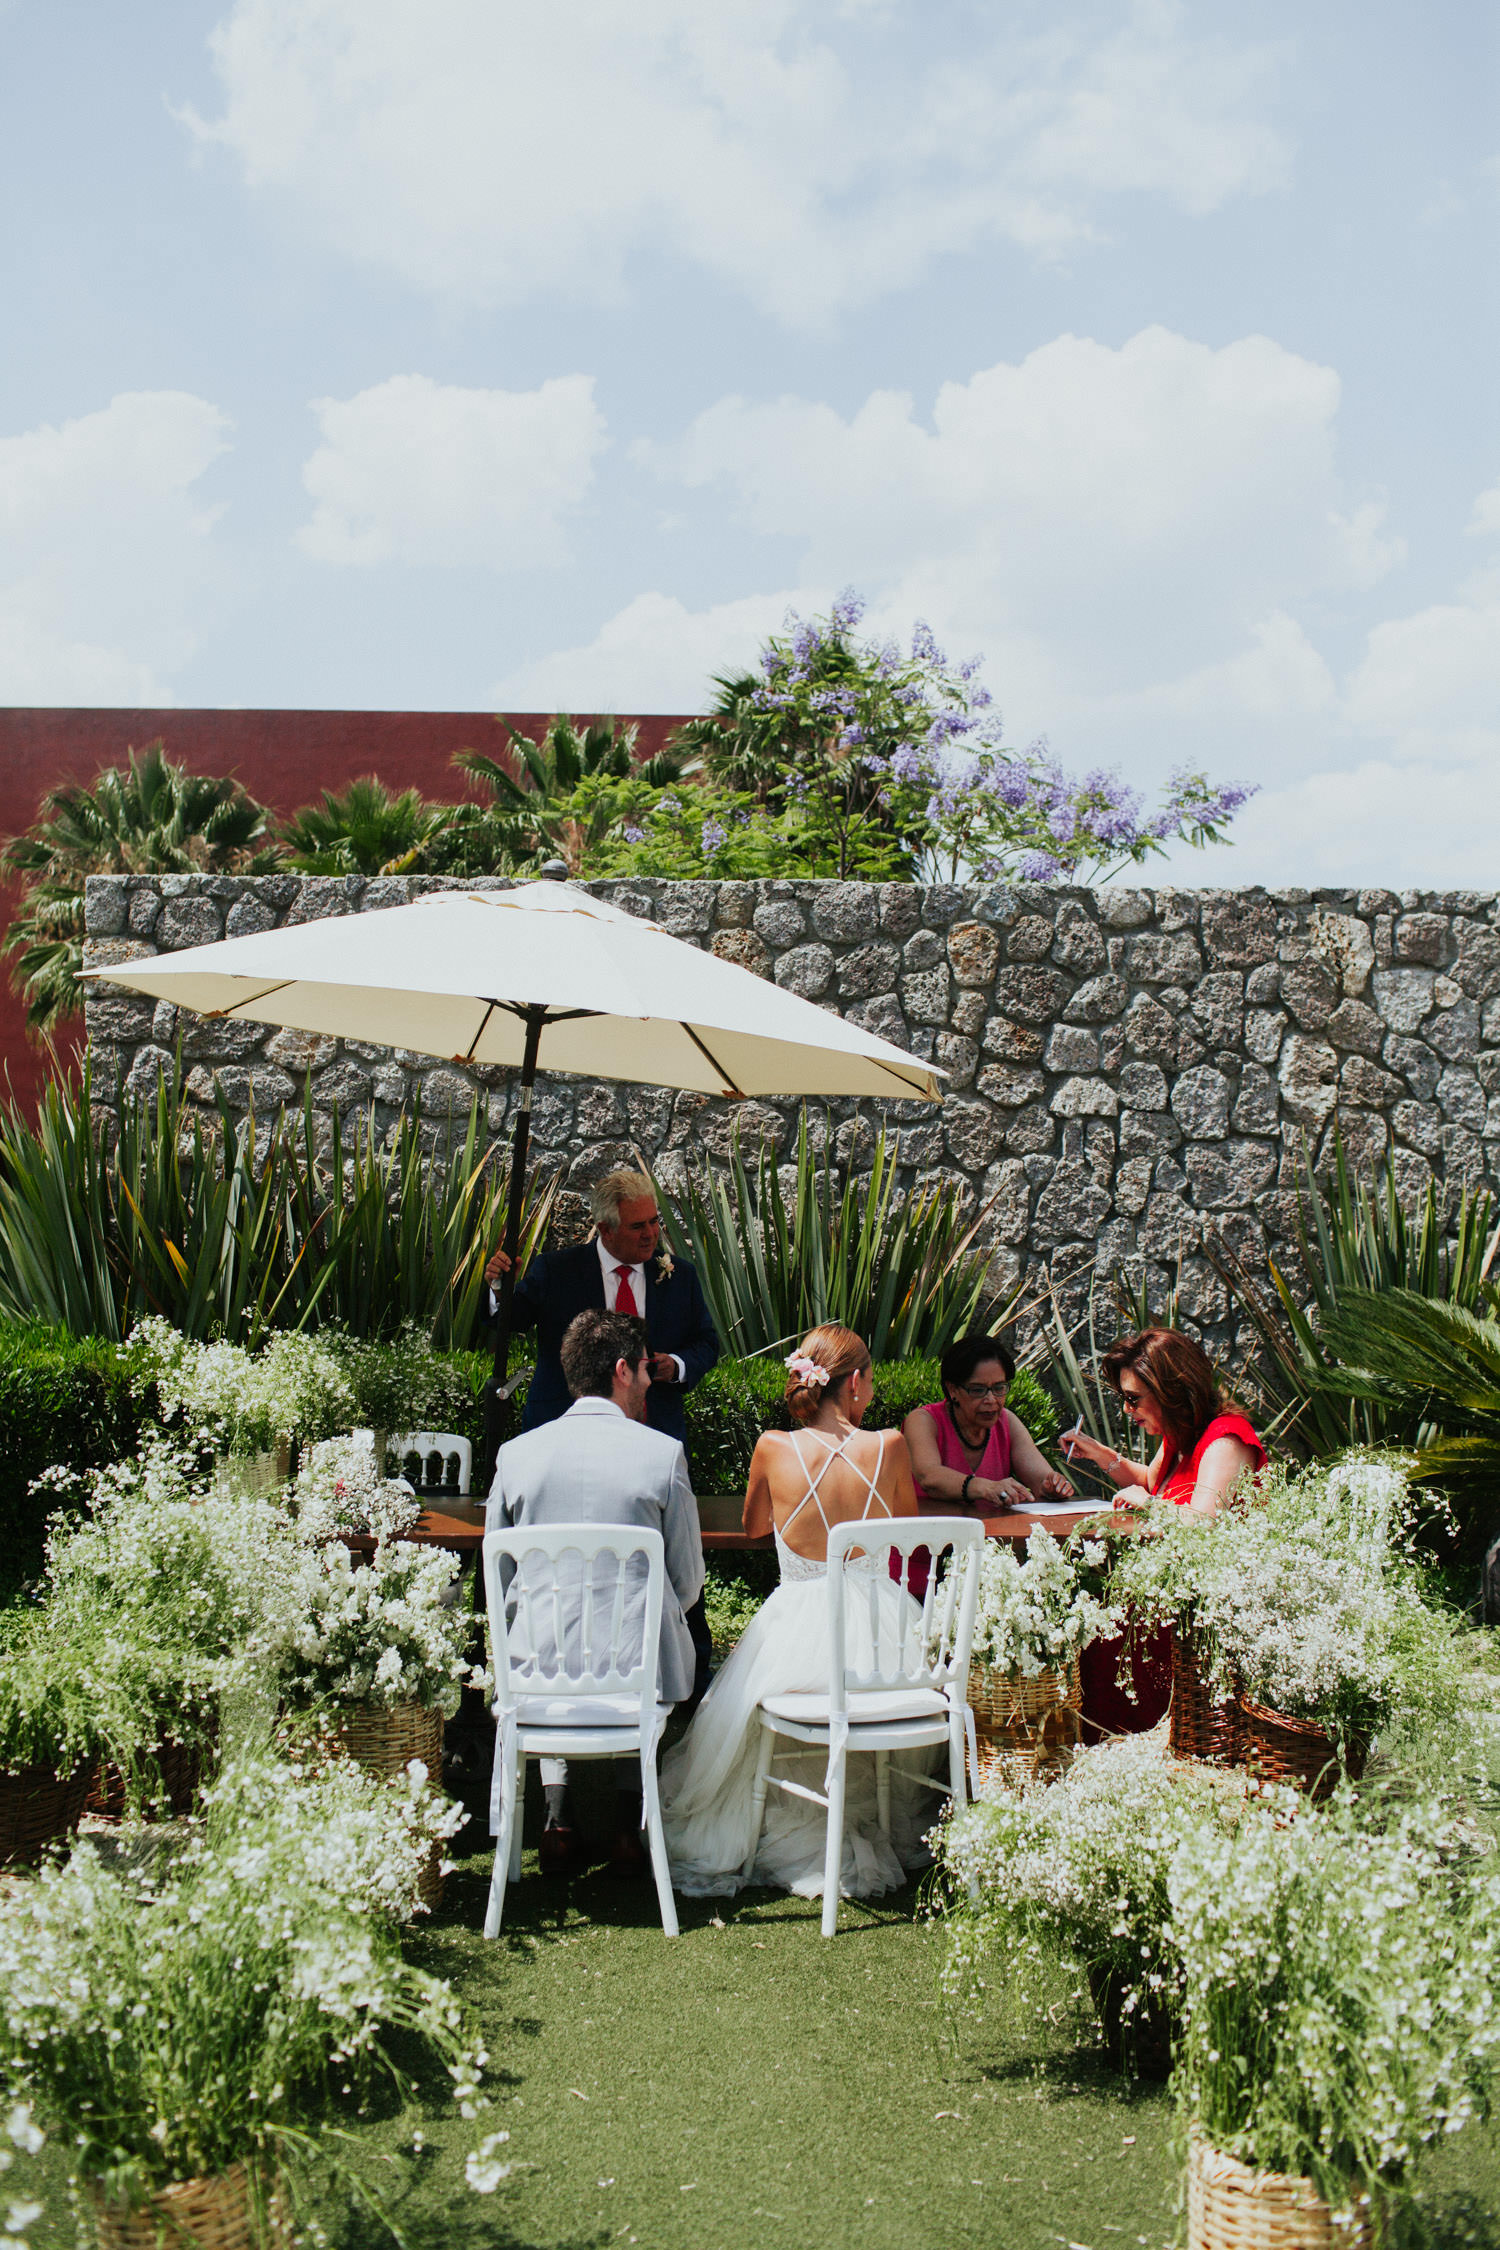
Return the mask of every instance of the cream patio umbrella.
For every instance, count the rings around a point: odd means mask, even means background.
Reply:
[[[830,1012],[573,885],[545,879],[506,890],[437,892],[400,907],[323,919],[83,972],[87,976],[222,1019],[246,1019],[442,1056],[460,1064],[520,1066],[521,1088],[515,1124],[505,1245],[513,1266],[519,1236],[533,1085],[538,1068],[694,1090],[726,1098],[804,1095],[941,1100],[941,1071]],[[496,1384],[502,1386],[507,1369],[513,1273],[505,1275],[496,1346]]]

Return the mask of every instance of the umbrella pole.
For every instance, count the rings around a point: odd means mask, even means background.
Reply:
[[[485,1393],[485,1456],[479,1490],[487,1491],[492,1480],[503,1420],[504,1403],[499,1394],[507,1379],[514,1291],[525,1191],[532,1101],[541,1037],[547,1013],[545,1006],[535,1004],[524,1009],[525,1033],[518,1108],[514,1125],[503,1248],[509,1262],[500,1283],[492,1381]]]

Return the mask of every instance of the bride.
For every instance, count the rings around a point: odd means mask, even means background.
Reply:
[[[788,1361],[787,1405],[796,1431],[763,1433],[752,1457],[743,1521],[750,1537],[774,1531],[781,1583],[754,1618],[705,1697],[687,1733],[662,1762],[663,1817],[674,1886],[688,1895],[730,1894],[746,1883],[822,1895],[826,1829],[823,1808],[771,1787],[752,1871],[742,1872],[754,1842],[752,1800],[763,1697],[799,1691],[826,1693],[829,1675],[827,1540],[831,1527],[851,1520],[913,1516],[917,1507],[909,1454],[899,1431],[862,1432],[859,1425],[873,1395],[870,1355],[861,1339],[846,1327],[829,1323],[812,1330]],[[909,1869],[928,1861],[920,1838],[935,1814],[931,1792],[910,1779],[912,1772],[932,1770],[932,1752],[892,1757],[890,1835],[882,1834],[877,1818],[873,1760],[863,1756],[850,1762],[841,1879],[843,1895],[874,1896],[903,1885]],[[871,1660],[868,1580],[847,1609],[848,1655],[852,1667]],[[779,1742],[774,1772],[821,1789],[825,1755],[796,1752]],[[882,1632],[900,1629],[917,1608],[903,1589],[882,1575],[878,1593]]]

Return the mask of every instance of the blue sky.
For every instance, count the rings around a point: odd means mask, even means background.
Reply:
[[[1494,11],[1467,5],[966,5],[964,0],[556,0],[544,11],[503,0],[0,1],[6,345],[0,369],[0,701],[683,711],[785,615],[857,585],[883,631],[927,617],[955,656],[977,652],[1017,743],[1044,734],[1069,766],[1117,765],[1148,788],[1182,762],[1262,784],[1233,850],[1179,869],[1221,881],[1500,884],[1499,42]]]

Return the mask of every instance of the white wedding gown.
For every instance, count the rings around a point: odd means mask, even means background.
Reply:
[[[683,1739],[666,1755],[660,1772],[663,1818],[674,1887],[686,1895],[732,1895],[745,1885],[776,1887],[811,1897],[822,1895],[827,1821],[823,1808],[770,1786],[753,1871],[742,1873],[751,1844],[753,1786],[760,1738],[759,1705],[766,1696],[802,1691],[826,1694],[829,1683],[829,1606],[826,1562],[796,1555],[777,1530],[775,1538],[781,1582],[755,1616],[708,1691]],[[922,1839],[937,1819],[942,1799],[911,1777],[946,1765],[946,1753],[939,1749],[892,1755],[890,1835],[879,1830],[873,1753],[852,1753],[848,1761],[841,1894],[871,1898],[904,1886],[910,1872],[931,1862]],[[846,1654],[850,1669],[868,1669],[873,1656],[869,1575],[853,1563],[846,1582]],[[884,1552],[876,1565],[875,1614],[882,1647],[897,1646],[920,1608],[886,1573]],[[777,1743],[773,1772],[822,1790],[826,1753],[803,1752],[783,1736]],[[803,1459],[810,1491],[794,1515],[811,1499],[828,1529],[817,1489],[828,1460],[813,1480]],[[867,1475],[866,1518],[873,1505],[889,1513]],[[844,1453],[824,1442],[830,1460]]]

